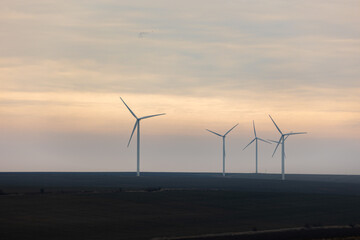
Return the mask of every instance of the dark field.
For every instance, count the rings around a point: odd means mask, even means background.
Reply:
[[[350,229],[344,230],[344,236],[351,231],[352,235],[357,234],[355,225],[360,223],[360,176],[302,175],[288,175],[288,181],[279,181],[279,175],[230,174],[224,178],[217,174],[147,173],[135,178],[134,173],[0,173],[0,188],[4,194],[0,196],[0,239],[149,239],[157,237],[169,237],[249,231],[254,232],[271,229],[302,227],[308,231],[320,226],[345,225]],[[271,239],[267,237],[253,239]]]

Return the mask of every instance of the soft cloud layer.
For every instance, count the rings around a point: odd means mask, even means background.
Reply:
[[[183,134],[198,135],[206,125],[221,129],[225,124],[229,126],[236,122],[240,122],[245,129],[252,119],[263,125],[264,130],[272,131],[274,127],[266,114],[271,114],[278,119],[282,119],[282,125],[286,130],[295,127],[316,133],[313,137],[319,136],[324,137],[349,137],[358,139],[360,114],[359,107],[360,96],[356,94],[359,90],[325,90],[303,89],[295,94],[291,92],[275,92],[264,96],[261,92],[256,94],[250,91],[222,92],[227,97],[197,97],[154,94],[150,95],[140,94],[132,94],[122,95],[134,112],[140,116],[165,112],[167,116],[153,122],[152,133],[159,133],[167,135]],[[72,132],[106,133],[113,134],[116,128],[123,133],[127,133],[129,125],[119,129],[119,124],[125,124],[133,120],[131,115],[120,100],[118,94],[110,93],[48,92],[41,93],[25,92],[2,92],[0,99],[2,104],[0,104],[2,129],[16,129],[28,132],[39,131]],[[316,91],[317,97],[307,95]]]
[[[286,0],[268,3],[264,1],[235,1],[224,4],[223,1],[202,1],[178,4],[160,1],[144,2],[109,1],[103,2],[92,1],[72,3],[42,1],[27,3],[9,1],[2,10],[1,57],[2,74],[6,80],[3,88],[30,91],[73,89],[80,91],[112,91],[150,93],[194,94],[194,90],[207,86],[210,90],[240,88],[255,89],[260,87],[265,91],[277,89],[295,89],[300,86],[339,87],[337,86],[359,87],[360,37],[358,9],[360,5],[358,1],[316,1],[303,1],[289,4]],[[139,39],[139,32],[150,32],[144,37]]]
[[[150,171],[217,171],[217,158],[206,168],[202,168],[217,152],[218,143],[204,132],[204,127],[224,132],[235,123],[239,122],[238,132],[234,132],[234,144],[228,148],[241,149],[251,137],[251,120],[255,121],[266,137],[276,138],[277,134],[267,115],[271,113],[285,131],[308,131],[309,135],[293,139],[288,150],[294,165],[290,165],[290,172],[360,173],[356,171],[360,131],[360,34],[359,1],[192,1],[171,2],[167,1],[36,1],[3,1],[0,16],[0,129],[2,133],[0,154],[2,169],[6,171],[35,170],[93,171],[132,170],[134,153],[118,147],[125,145],[134,121],[119,100],[120,94],[141,115],[166,112],[166,116],[144,123],[143,133],[146,140],[155,139],[152,146],[144,144],[144,155],[151,159],[144,168]],[[244,156],[245,168],[239,167],[238,162],[230,158],[229,168],[235,171],[252,171],[252,153],[234,150],[233,156]],[[266,171],[278,171],[278,167],[267,161]],[[265,156],[271,155],[272,147],[264,146]],[[343,169],[339,164],[339,158],[347,164]],[[105,166],[98,158],[108,159]],[[30,163],[23,160],[31,155]],[[83,166],[88,158],[90,163]],[[316,161],[316,166],[308,167]],[[327,169],[320,167],[326,163]]]

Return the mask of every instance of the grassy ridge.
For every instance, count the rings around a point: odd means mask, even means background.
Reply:
[[[0,189],[8,192],[15,191],[37,191],[41,188],[51,189],[55,190],[68,189],[83,190],[87,189],[91,190],[95,189],[114,188],[140,189],[148,187],[156,187],[176,189],[198,189],[202,190],[206,189],[227,190],[254,192],[286,192],[309,193],[341,194],[356,195],[360,195],[360,176],[320,175],[287,175],[287,181],[280,181],[280,175],[270,174],[230,174],[224,178],[220,174],[212,173],[145,173],[140,177],[135,177],[135,173],[0,173]]]

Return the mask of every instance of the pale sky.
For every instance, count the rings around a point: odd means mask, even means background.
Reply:
[[[136,167],[136,138],[126,147],[135,120],[119,99],[120,95],[138,116],[165,112],[167,115],[143,121],[141,131],[141,171],[154,171],[219,172],[222,166],[222,151],[221,138],[206,132],[206,128],[223,134],[234,125],[240,123],[227,138],[227,172],[254,172],[254,145],[242,150],[253,138],[252,121],[256,123],[258,136],[278,140],[279,134],[268,116],[270,114],[284,132],[307,131],[307,135],[289,137],[286,143],[286,173],[360,174],[360,1],[341,0],[311,1],[204,1],[36,1],[3,0],[0,9],[0,171],[134,171]],[[271,157],[275,145],[260,144],[259,172],[280,173],[280,151]]]

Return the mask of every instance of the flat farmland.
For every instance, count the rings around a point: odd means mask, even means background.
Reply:
[[[0,199],[0,230],[5,239],[146,239],[168,237],[175,237],[234,232],[258,231],[274,229],[301,227],[305,228],[340,225],[354,226],[360,222],[360,177],[354,176],[289,175],[287,182],[278,180],[279,175],[231,174],[224,178],[217,174],[147,173],[140,177],[135,177],[133,173],[0,173],[1,192]]]

